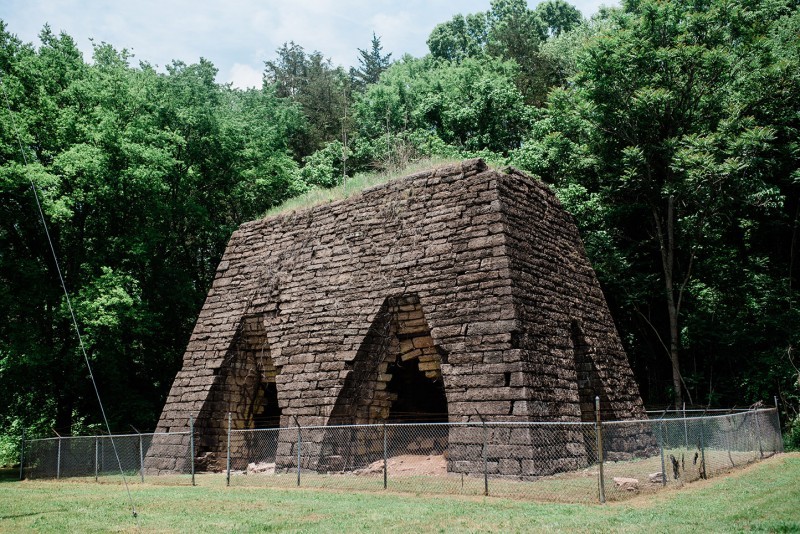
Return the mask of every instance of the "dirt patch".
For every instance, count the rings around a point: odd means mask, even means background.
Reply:
[[[393,457],[387,459],[386,466],[387,472],[390,477],[405,476],[432,475],[439,475],[443,476],[447,475],[447,461],[443,455],[402,455]],[[381,459],[370,464],[364,468],[354,471],[353,475],[369,476],[382,473],[384,468],[384,461]]]

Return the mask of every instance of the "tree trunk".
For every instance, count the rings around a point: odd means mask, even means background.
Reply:
[[[671,363],[675,405],[677,409],[683,402],[682,385],[682,379],[680,371],[679,352],[679,332],[678,325],[679,303],[675,298],[674,275],[674,255],[675,251],[674,228],[674,197],[670,196],[667,201],[667,209],[663,225],[656,208],[653,210],[661,252],[665,286],[667,308],[668,308],[670,342],[669,347],[669,357]]]
[[[675,396],[675,403],[676,409],[681,406],[683,402],[682,387],[682,379],[680,371],[679,356],[679,341],[678,318],[678,311],[675,302],[673,291],[671,278],[666,280],[667,286],[667,303],[669,315],[669,320],[670,342],[669,348],[672,371],[672,379]]]

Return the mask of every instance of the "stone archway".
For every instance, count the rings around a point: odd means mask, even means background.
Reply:
[[[441,365],[447,362],[447,354],[434,344],[418,295],[407,296],[387,298],[378,312],[356,356],[329,418],[329,425],[351,425],[400,422],[409,423],[448,422],[448,408]],[[351,469],[367,464],[381,456],[383,440],[376,437],[373,429],[353,429],[330,429],[318,465],[319,470]],[[419,450],[422,439],[408,429],[392,427],[389,431],[392,444],[413,453]],[[424,441],[432,441],[434,450],[440,453],[447,447],[447,428],[443,427],[434,431],[428,431],[432,437],[426,437]],[[333,433],[349,435],[332,438]]]
[[[376,316],[354,360],[350,365],[351,371],[346,379],[332,411],[329,424],[364,424],[402,420],[406,422],[447,421],[447,403],[441,368],[442,363],[446,363],[448,355],[434,344],[418,295],[387,298]]]
[[[198,467],[213,470],[222,469],[226,453],[228,416],[230,412],[232,429],[280,428],[281,416],[276,378],[280,371],[273,362],[265,329],[263,315],[251,315],[242,319],[233,343],[226,356],[226,364],[222,366],[206,406],[198,417],[197,428],[203,429],[197,451]],[[248,435],[242,440],[231,443],[231,457],[236,458],[248,458],[249,451],[258,450],[259,456],[274,457],[277,444],[277,433],[269,439],[275,443],[264,443],[262,437],[255,434]]]

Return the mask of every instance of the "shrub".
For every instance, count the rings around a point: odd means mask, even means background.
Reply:
[[[800,414],[788,423],[786,430],[783,437],[784,441],[784,447],[786,451],[800,451]]]

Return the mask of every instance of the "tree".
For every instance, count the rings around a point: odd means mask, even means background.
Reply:
[[[438,24],[432,31],[427,41],[430,52],[434,57],[450,61],[460,61],[468,57],[478,57],[483,54],[488,40],[488,22],[485,13],[476,13],[465,16],[459,14],[454,16],[450,21]]]
[[[308,81],[308,64],[305,49],[291,41],[282,45],[276,52],[277,56],[275,60],[265,62],[264,83],[273,86],[277,96],[287,98],[297,98],[302,92]]]
[[[353,81],[354,87],[360,90],[365,89],[367,85],[377,83],[382,72],[386,70],[391,63],[391,53],[382,56],[383,48],[379,38],[373,32],[371,44],[371,49],[368,51],[362,49],[358,49],[359,55],[359,69],[350,68],[350,76]]]
[[[490,54],[507,59],[515,59],[521,63],[525,63],[524,59],[537,51],[540,44],[545,40],[547,36],[545,23],[535,11],[528,9],[526,0],[492,0],[490,9],[487,13],[489,30],[488,34],[487,47]]]
[[[487,58],[481,60],[469,58],[457,64],[435,60],[434,58],[416,59],[406,56],[387,70],[378,84],[371,85],[357,100],[354,106],[359,137],[367,139],[379,139],[388,133],[406,131],[426,131],[434,134],[445,143],[463,151],[488,151],[503,153],[518,145],[527,128],[528,109],[514,83],[517,69],[516,63]]]
[[[321,52],[317,51],[307,55],[302,47],[290,41],[277,50],[278,58],[274,61],[266,61],[264,78],[267,85],[273,88],[275,94],[299,105],[307,123],[305,130],[302,134],[295,137],[292,147],[295,159],[299,161],[322,147],[326,142],[340,137],[345,119],[345,111],[351,90],[348,77],[341,67],[334,68],[330,60],[325,58]]]
[[[578,10],[560,0],[540,5],[541,9],[529,10],[525,0],[492,0],[489,12],[464,15],[456,15],[448,22],[436,25],[427,42],[432,55],[437,58],[458,62],[468,58],[478,58],[485,55],[516,62],[519,66],[516,78],[516,83],[527,104],[539,105],[543,103],[550,88],[564,82],[559,70],[559,58],[541,52],[541,46],[551,36],[559,36],[577,27],[583,21]]]
[[[30,180],[37,184],[46,220],[91,363],[113,427],[152,427],[177,369],[190,331],[232,229],[304,188],[288,147],[303,123],[300,110],[268,90],[242,92],[215,84],[216,68],[204,59],[194,66],[174,61],[163,75],[145,63],[132,69],[128,52],[103,43],[94,45],[92,65],[86,64],[70,36],[43,29],[39,48],[23,44],[0,25],[0,66],[10,109],[0,114],[0,296],[0,381],[11,386],[0,391],[0,429],[23,426],[69,432],[100,421],[98,408],[30,187]],[[19,131],[24,154],[20,153],[12,120]]]
[[[572,30],[578,26],[583,22],[583,18],[579,10],[572,5],[568,4],[565,0],[547,0],[540,3],[536,6],[535,12],[547,27],[548,34],[556,37]]]

